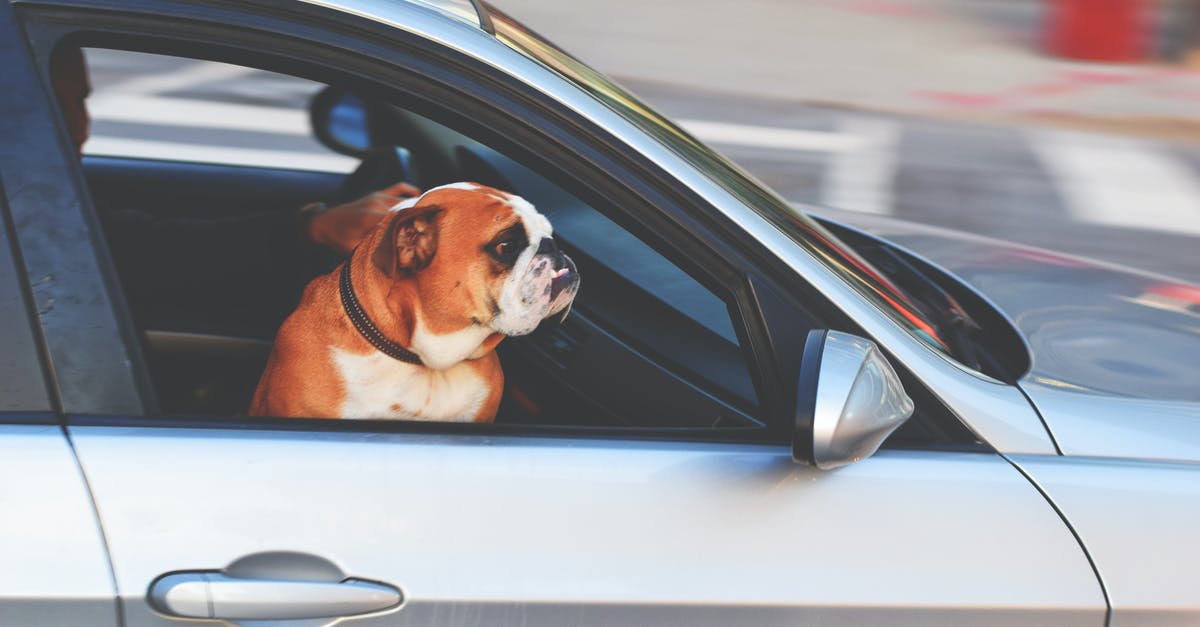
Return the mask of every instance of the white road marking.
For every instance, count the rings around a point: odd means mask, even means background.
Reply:
[[[896,165],[896,145],[899,132],[899,123],[883,119],[847,116],[840,119],[839,126],[843,135],[857,138],[860,144],[853,150],[841,151],[835,154],[823,182],[822,203],[833,208],[884,215],[893,213],[893,188]]]
[[[296,109],[145,95],[142,91],[166,85],[139,86],[132,95],[122,89],[111,89],[92,98],[89,107],[94,120],[221,130],[246,131],[308,137],[311,133],[307,111]],[[886,191],[860,189],[851,194],[853,188],[873,184],[874,178],[863,179],[869,169],[875,178],[881,162],[869,156],[887,148],[887,141],[880,141],[879,124],[860,125],[868,134],[857,134],[859,128],[850,124],[850,132],[827,132],[693,120],[686,120],[681,123],[701,140],[719,144],[806,151],[829,152],[848,157],[848,174],[859,178],[838,185],[835,197],[843,208],[877,211],[889,201],[884,198]],[[268,163],[265,159],[282,159],[286,154],[290,162],[302,161],[311,164],[301,169],[346,171],[345,157],[315,153],[252,149],[230,146],[228,155],[221,155],[224,147],[97,136],[89,142],[88,153],[145,158],[182,159],[215,163],[268,166],[284,162]],[[187,80],[194,82],[197,71]]]
[[[857,150],[863,145],[863,138],[843,133],[781,128],[698,120],[678,120],[679,125],[702,141],[717,144],[746,146],[790,150],[828,152],[852,152]]]
[[[359,159],[330,153],[329,154],[219,146],[100,136],[92,136],[85,146],[85,154],[164,160],[317,171],[347,173],[355,169],[359,163]]]
[[[179,68],[173,68],[169,71],[140,76],[108,86],[102,90],[97,90],[96,96],[110,92],[116,92],[127,95],[152,95],[196,85],[201,83],[225,80],[259,71],[252,68],[214,62],[198,61]]]
[[[1051,174],[1071,215],[1081,221],[1125,227],[1200,235],[1200,183],[1187,165],[1155,145],[1142,140],[1059,130],[1038,130],[1028,132],[1031,147]]]
[[[198,128],[238,130],[304,136],[312,136],[308,112],[303,109],[297,109],[205,101],[190,99],[118,94],[95,96],[89,100],[88,106],[93,119],[100,120]]]
[[[89,109],[94,119],[115,121],[189,127],[253,131],[306,136],[311,134],[307,110],[209,101],[184,98],[166,98],[112,89],[89,99]],[[792,129],[684,119],[680,124],[703,141],[719,144],[820,152],[854,152],[860,150],[871,139],[843,133]]]

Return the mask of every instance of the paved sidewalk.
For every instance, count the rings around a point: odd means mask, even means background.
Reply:
[[[738,2],[707,0],[495,0],[498,6],[587,62],[616,78],[781,100],[881,112],[1062,125],[1200,140],[1200,71],[1162,63],[1129,65],[1068,62],[1043,55],[1034,43],[1042,9],[1032,0],[752,0]]]

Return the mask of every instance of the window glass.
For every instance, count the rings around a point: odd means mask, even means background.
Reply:
[[[335,172],[347,173],[356,167],[359,160],[335,153],[318,142],[311,133],[306,104],[324,86],[308,80],[235,65],[161,55],[104,49],[88,49],[86,53],[93,86],[87,105],[92,119],[91,137],[84,147],[84,154]]]
[[[638,98],[610,80],[499,11],[492,11],[491,18],[498,39],[519,52],[551,68],[604,103],[706,173],[717,183],[774,224],[782,231],[811,253],[921,342],[950,356],[950,348],[935,324],[907,294],[860,255],[844,245],[825,227],[749,177],[739,168],[698,141],[678,126],[643,104]]]
[[[519,195],[532,203],[554,225],[556,243],[576,263],[582,286],[570,313],[562,323],[545,323],[529,336],[505,339],[497,351],[504,369],[504,392],[496,419],[501,422],[650,427],[727,427],[756,425],[756,394],[726,297],[709,290],[651,246],[563,188],[482,143],[405,109],[324,90],[326,86],[278,74],[217,63],[121,51],[88,49],[93,93],[87,103],[94,121],[84,147],[84,169],[146,351],[161,408],[168,414],[235,415],[247,411],[281,323],[295,310],[307,283],[317,277],[336,275],[345,252],[314,238],[307,221],[322,207],[346,208],[401,180],[421,190],[459,181],[473,181]],[[362,161],[336,153],[320,142],[311,127],[309,105],[332,94],[329,133],[372,147]],[[370,375],[334,365],[322,374],[354,387]]]

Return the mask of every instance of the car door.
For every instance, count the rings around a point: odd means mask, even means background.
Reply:
[[[196,618],[315,626],[355,615],[347,624],[376,625],[887,624],[1103,625],[1105,601],[1084,552],[1051,506],[1012,465],[986,447],[891,449],[838,471],[822,472],[792,463],[787,442],[766,434],[627,428],[603,430],[496,426],[463,429],[421,424],[263,419],[190,419],[164,415],[156,409],[136,339],[100,240],[83,238],[67,253],[24,257],[28,276],[60,276],[53,289],[89,291],[89,298],[64,298],[39,316],[72,444],[92,491],[107,544],[126,626],[189,624]],[[187,32],[157,32],[158,37],[236,46],[257,35],[259,52],[279,45],[279,36],[332,39],[370,55],[378,40],[349,44],[345,32],[370,32],[359,18],[333,14],[318,28],[309,9],[289,13],[223,5],[163,3],[154,10],[190,19]],[[106,5],[102,16],[26,3],[25,18],[43,58],[57,38],[46,34],[49,18],[87,30],[163,26],[163,18]],[[486,48],[488,35],[398,3],[392,16],[439,42],[461,37]],[[58,217],[53,224],[17,221],[22,249],[54,238],[50,226],[87,232],[89,206]],[[83,197],[79,172],[61,150],[61,184]],[[315,58],[329,50],[300,46],[288,53]],[[526,104],[512,103],[511,116],[541,115]],[[603,176],[638,176],[617,162]],[[671,204],[669,188],[658,188],[664,213]],[[735,316],[739,338],[756,334]],[[433,56],[454,52],[425,40]],[[500,102],[481,91],[472,96],[483,102]],[[81,360],[75,339],[90,352]],[[91,315],[84,329],[72,323]]]
[[[56,137],[33,65],[14,24],[8,3],[0,4],[0,63],[5,67],[0,84],[8,93],[21,93],[24,97],[0,99],[0,393],[0,625],[92,625],[117,627],[118,614],[108,557],[86,482],[56,414],[32,314],[37,309],[50,316],[53,304],[40,289],[29,290],[21,262],[24,251],[17,246],[11,226],[43,214],[71,209],[65,199],[38,191],[62,171],[52,171],[62,164]]]
[[[70,429],[100,507],[128,625],[178,624],[152,607],[147,594],[163,575],[237,570],[237,563],[274,554],[274,562],[238,572],[241,579],[307,581],[312,561],[333,563],[331,583],[350,578],[380,582],[398,588],[404,603],[360,624],[385,625],[467,624],[596,625],[669,624],[689,625],[862,624],[955,625],[1103,625],[1104,603],[1085,557],[1061,521],[1010,465],[991,454],[889,450],[840,471],[824,473],[793,464],[784,446],[641,441],[617,438],[523,437],[231,428],[124,426],[95,423]],[[252,613],[217,609],[219,618],[280,618],[310,593],[281,586],[277,595],[256,599]],[[333,599],[315,615],[338,615]]]

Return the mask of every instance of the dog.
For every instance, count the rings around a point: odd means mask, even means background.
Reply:
[[[339,268],[310,282],[299,305],[281,326],[248,413],[259,416],[489,422],[494,420],[504,390],[504,376],[495,348],[504,337],[530,334],[546,317],[566,316],[580,282],[574,263],[556,247],[549,221],[523,198],[472,182],[440,186],[396,205],[366,237]]]

